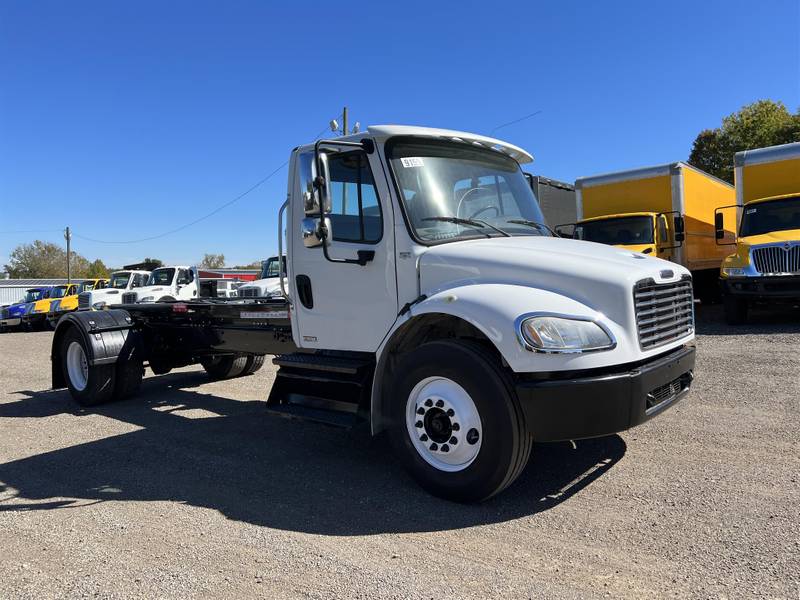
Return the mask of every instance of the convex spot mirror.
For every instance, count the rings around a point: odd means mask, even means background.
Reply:
[[[307,217],[301,220],[301,235],[305,248],[312,248],[320,246],[324,243],[325,239],[329,239],[332,235],[332,227],[330,218],[325,218],[323,232],[322,218],[318,217]]]

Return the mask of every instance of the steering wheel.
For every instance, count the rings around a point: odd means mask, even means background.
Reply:
[[[469,219],[473,219],[480,214],[489,210],[494,210],[494,217],[499,217],[500,211],[498,207],[490,205],[491,206],[486,206],[478,210],[469,217]]]

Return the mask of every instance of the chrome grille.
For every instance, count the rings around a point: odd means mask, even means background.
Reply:
[[[122,303],[125,304],[131,304],[135,303],[137,299],[137,295],[136,292],[127,292],[122,294]]]
[[[634,298],[636,318],[640,346],[643,351],[661,346],[685,336],[692,332],[694,328],[693,295],[691,280],[687,279],[671,283],[657,284],[651,278],[637,283],[634,290]]]
[[[259,288],[255,287],[251,287],[241,288],[241,286],[238,290],[239,297],[259,297]]]
[[[760,274],[796,274],[800,273],[800,244],[788,246],[780,245],[756,247],[751,250],[751,254],[755,268]]]
[[[91,308],[91,292],[81,292],[78,297],[78,309],[87,309]]]
[[[4,320],[8,319],[9,317],[9,309],[4,307],[5,308],[0,309],[0,317]]]

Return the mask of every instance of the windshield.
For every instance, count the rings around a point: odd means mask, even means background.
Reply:
[[[259,279],[275,278],[279,276],[279,266],[278,257],[272,257],[267,260],[262,262],[262,271]],[[284,272],[285,270],[285,256],[284,258]]]
[[[42,298],[43,290],[28,290],[25,297],[24,302],[33,302],[38,300]]]
[[[392,143],[388,149],[390,162],[400,190],[407,217],[416,236],[423,242],[437,242],[480,237],[493,237],[505,235],[551,235],[543,225],[544,218],[532,192],[517,162],[495,151],[473,147],[458,143],[414,140],[406,142],[401,139]],[[473,223],[453,222],[455,220],[473,221]]]
[[[53,288],[50,295],[51,298],[60,298],[64,297],[67,287],[65,286],[60,286]]]
[[[744,237],[778,231],[800,229],[800,195],[785,199],[760,202],[751,207],[746,206],[742,218],[740,236]]]
[[[77,291],[78,294],[87,291],[91,291],[95,289],[100,289],[99,282],[91,281],[86,281],[79,284]]]
[[[175,272],[175,268],[160,268],[155,270],[151,273],[147,283],[148,286],[159,285],[170,285],[173,279]]]
[[[580,223],[577,228],[579,238],[588,241],[611,245],[623,245],[652,244],[654,239],[653,220],[651,216],[636,216],[634,217],[625,217],[604,219]]]
[[[111,275],[109,286],[111,288],[122,289],[126,288],[130,277],[130,273],[126,272],[119,272]]]

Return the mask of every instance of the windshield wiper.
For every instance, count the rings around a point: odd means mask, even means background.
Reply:
[[[506,221],[507,223],[523,225],[532,227],[536,228],[540,230],[545,230],[549,232],[556,237],[560,237],[554,230],[545,224],[533,221],[520,219],[515,219]]]
[[[437,221],[468,225],[480,228],[488,227],[506,237],[511,237],[511,234],[499,228],[484,221],[476,219],[468,219],[452,216],[435,216],[431,217],[423,218],[422,221]],[[488,237],[492,237],[488,233],[484,232]]]

